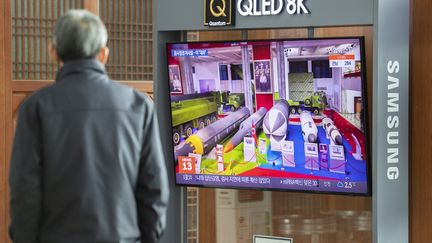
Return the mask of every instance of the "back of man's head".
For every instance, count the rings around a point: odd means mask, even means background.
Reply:
[[[99,53],[102,48],[106,46],[108,37],[106,28],[99,17],[85,10],[69,10],[58,19],[53,38],[53,44],[58,57],[61,61],[66,62],[74,60],[95,58]]]

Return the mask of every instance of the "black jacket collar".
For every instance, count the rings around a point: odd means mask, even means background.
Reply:
[[[73,74],[89,72],[96,72],[100,74],[101,75],[106,75],[106,71],[104,65],[97,60],[95,59],[83,59],[81,60],[77,60],[71,61],[64,63],[64,66],[59,70],[57,74],[56,79],[57,82],[61,81],[67,76]]]

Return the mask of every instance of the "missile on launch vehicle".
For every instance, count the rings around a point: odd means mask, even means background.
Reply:
[[[317,141],[318,130],[317,127],[314,122],[310,112],[306,111],[304,111],[300,116],[300,117],[302,132],[304,139],[305,142],[314,143]]]
[[[336,145],[342,145],[342,137],[339,131],[332,120],[330,118],[326,117],[322,119],[322,122],[323,126],[328,138]]]
[[[239,129],[231,139],[225,146],[224,151],[224,153],[230,152],[232,150],[239,144],[243,141],[243,139],[247,134],[247,133],[252,131],[252,124],[254,124],[255,128],[256,129],[260,128],[262,125],[264,117],[267,113],[267,109],[263,107],[260,108],[260,109],[251,116],[241,123]]]
[[[204,128],[199,130],[196,134],[189,136],[185,141],[175,152],[175,160],[177,161],[178,156],[186,156],[190,153],[201,154],[206,154],[212,150],[217,144],[239,128],[241,123],[248,118],[250,114],[248,108],[244,107]]]
[[[267,113],[264,118],[263,125],[263,130],[271,142],[280,142],[284,140],[286,136],[287,132],[289,115],[289,105],[286,100],[280,99]]]

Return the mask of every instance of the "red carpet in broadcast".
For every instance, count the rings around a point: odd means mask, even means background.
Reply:
[[[255,168],[253,169],[245,172],[239,175],[242,176],[249,176],[270,177],[281,178],[300,179],[311,179],[332,180],[336,180],[333,178],[324,177],[318,176],[301,174],[284,171],[259,168]]]
[[[342,135],[348,142],[351,146],[353,150],[348,152],[353,153],[354,153],[356,148],[356,145],[354,140],[350,134],[354,134],[358,140],[362,149],[362,152],[363,158],[366,158],[365,149],[365,144],[364,133],[351,123],[348,121],[337,112],[335,111],[325,111],[325,114],[334,121],[335,126],[337,127]]]

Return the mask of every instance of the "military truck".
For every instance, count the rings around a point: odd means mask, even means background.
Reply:
[[[221,103],[223,106],[223,110],[228,109],[233,112],[237,110],[241,107],[244,106],[245,101],[244,94],[242,93],[231,93],[228,91],[223,91],[225,92],[221,92]]]
[[[298,101],[288,100],[288,102],[290,106],[290,113],[293,114],[299,114],[303,112],[301,111],[307,110],[311,112],[315,115],[318,115],[327,105],[327,99],[325,93],[326,92],[320,91],[319,92],[315,92],[312,96],[305,98],[304,101]]]
[[[193,134],[193,129],[200,129],[211,124],[217,120],[218,108],[220,104],[220,92],[208,92],[206,93],[196,94],[180,95],[172,96],[171,99],[172,124],[173,128],[173,141],[175,145],[179,144],[182,137],[188,137]]]

